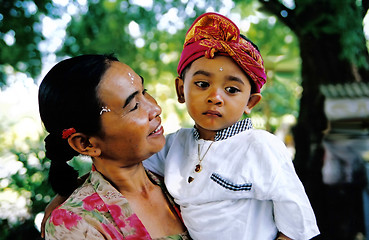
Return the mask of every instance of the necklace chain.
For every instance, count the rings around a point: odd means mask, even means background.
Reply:
[[[198,144],[198,162],[195,167],[195,170],[193,170],[197,173],[201,172],[202,168],[202,167],[201,163],[210,149],[212,145],[215,142],[212,142],[209,146],[206,151],[202,157],[200,157],[201,153],[200,155],[200,144]],[[193,181],[194,179],[191,175],[188,179],[188,181],[189,183]]]
[[[214,142],[212,142],[209,146],[206,151],[202,157],[200,157],[200,144],[198,144],[198,159],[199,161],[195,168],[195,172],[200,172],[202,169],[201,163],[203,159],[204,159],[209,150]]]

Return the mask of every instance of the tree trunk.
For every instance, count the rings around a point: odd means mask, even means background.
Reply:
[[[317,239],[354,239],[350,234],[353,229],[343,230],[352,227],[352,211],[362,211],[355,201],[361,196],[354,196],[359,192],[352,188],[346,189],[332,189],[323,184],[322,175],[322,168],[324,157],[324,149],[321,142],[328,127],[328,121],[324,112],[324,97],[320,91],[321,84],[337,84],[369,81],[369,56],[363,31],[362,20],[368,9],[369,1],[362,1],[361,7],[356,1],[342,0],[295,0],[295,8],[290,10],[276,0],[260,1],[265,9],[274,14],[296,34],[300,45],[300,54],[302,62],[301,71],[303,92],[300,102],[300,111],[297,124],[293,129],[296,151],[294,162],[297,173],[304,185],[317,217],[318,224],[322,233]],[[332,219],[336,225],[332,226]],[[334,234],[338,235],[331,238]]]

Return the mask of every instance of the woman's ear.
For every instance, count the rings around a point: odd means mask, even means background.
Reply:
[[[179,103],[183,103],[185,102],[184,93],[184,82],[182,78],[178,77],[175,80],[176,90],[178,101]]]
[[[95,142],[94,140],[93,142],[93,137],[88,137],[87,135],[80,133],[74,133],[68,138],[68,142],[71,147],[76,151],[83,155],[86,155],[92,157],[97,157],[101,155],[101,150]]]
[[[256,94],[252,94],[249,99],[248,103],[244,111],[246,114],[250,114],[252,109],[256,104],[260,102],[261,98],[261,94],[257,93]]]

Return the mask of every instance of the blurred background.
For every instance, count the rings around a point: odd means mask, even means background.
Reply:
[[[176,70],[186,31],[197,16],[205,12],[218,12],[232,19],[239,27],[242,33],[258,45],[264,59],[268,80],[262,91],[263,98],[251,114],[255,128],[260,128],[274,133],[284,141],[293,154],[296,170],[305,187],[313,207],[322,234],[314,239],[354,240],[369,239],[369,188],[368,184],[369,160],[369,57],[368,53],[369,23],[367,16],[369,0],[151,0],[0,0],[0,239],[40,239],[39,228],[45,206],[55,196],[47,180],[49,161],[45,156],[43,139],[47,135],[39,119],[37,97],[38,85],[47,72],[58,61],[73,56],[90,53],[115,53],[118,58],[132,67],[136,72],[144,77],[147,91],[156,98],[163,109],[163,125],[167,134],[181,127],[191,127],[193,123],[185,111],[185,106],[177,103],[175,95],[174,82]],[[69,162],[82,174],[89,171],[91,164],[89,159],[78,157]]]

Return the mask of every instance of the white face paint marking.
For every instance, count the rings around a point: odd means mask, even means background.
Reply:
[[[131,84],[133,84],[135,79],[133,75],[129,72],[128,73],[128,74],[131,80]]]
[[[100,112],[100,116],[101,115],[105,112],[110,112],[111,111],[107,106],[103,106]]]

